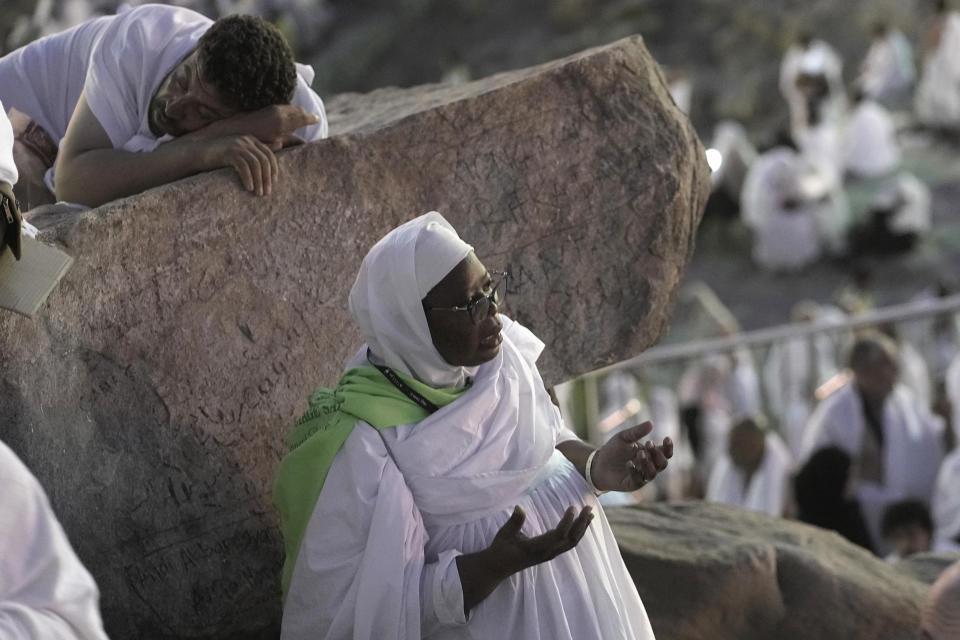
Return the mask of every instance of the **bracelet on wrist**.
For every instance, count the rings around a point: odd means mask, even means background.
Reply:
[[[608,491],[598,489],[593,482],[592,477],[592,465],[596,454],[598,453],[599,449],[594,449],[589,455],[586,462],[584,476],[589,489],[597,498]]]

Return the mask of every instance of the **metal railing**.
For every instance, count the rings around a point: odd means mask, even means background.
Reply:
[[[610,373],[623,370],[641,371],[653,364],[681,363],[715,354],[729,353],[744,348],[758,349],[780,342],[821,333],[829,333],[834,335],[864,327],[907,322],[960,312],[960,294],[906,303],[872,310],[826,321],[799,322],[734,334],[729,336],[654,347],[635,357],[593,371],[560,385],[559,394],[568,396],[575,383],[583,382],[583,397],[587,434],[592,435],[599,418],[599,380]]]

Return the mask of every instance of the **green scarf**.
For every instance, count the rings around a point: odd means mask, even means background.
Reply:
[[[289,452],[281,462],[273,495],[274,502],[280,513],[285,546],[285,559],[282,576],[284,599],[287,593],[302,540],[333,460],[358,420],[363,420],[379,430],[405,424],[418,423],[430,414],[411,400],[385,378],[379,370],[371,366],[362,366],[345,371],[335,389],[319,388],[310,397],[308,410],[297,422],[287,441]],[[442,407],[459,398],[468,388],[435,389],[397,371],[398,376],[411,388],[438,407]]]

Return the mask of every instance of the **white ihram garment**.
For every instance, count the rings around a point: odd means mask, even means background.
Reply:
[[[847,121],[843,145],[844,165],[847,171],[859,177],[879,177],[890,173],[897,169],[901,160],[901,151],[896,136],[896,129],[888,110],[876,103],[864,98],[852,111]]]
[[[942,418],[933,415],[919,402],[910,389],[898,384],[883,406],[883,442],[881,452],[884,481],[880,484],[861,480],[857,491],[866,524],[876,545],[881,546],[880,523],[884,509],[890,504],[901,500],[914,499],[929,503],[932,497],[937,471],[943,458],[942,440],[944,425]],[[828,446],[836,446],[843,449],[855,463],[860,460],[865,432],[867,428],[861,397],[852,381],[842,387],[822,402],[813,413],[804,435],[800,463],[804,462],[818,449]]]
[[[901,31],[893,28],[883,37],[872,41],[861,67],[861,73],[857,82],[867,97],[877,100],[884,100],[894,98],[908,91],[912,85],[915,77],[913,54],[909,43]]]
[[[960,14],[950,11],[944,18],[939,44],[936,49],[923,60],[921,75],[914,97],[914,106],[917,117],[923,124],[942,127],[960,127]]]
[[[77,557],[50,506],[42,487],[14,453],[0,441],[0,637],[4,640],[106,640],[98,605],[99,593],[94,580]]]
[[[573,465],[555,449],[556,443],[576,438],[562,423],[558,409],[551,403],[534,363],[544,344],[520,325],[505,318],[500,354],[478,368],[470,391],[418,424],[377,431],[360,421],[334,460],[308,526],[292,576],[284,612],[282,639],[350,638],[368,640],[429,638],[454,639],[510,638],[529,640],[654,638],[650,623],[602,510]],[[592,505],[596,516],[578,546],[550,561],[514,574],[464,618],[462,592],[455,556],[485,549],[518,503],[528,514],[522,532],[532,537],[555,527],[569,506]],[[363,348],[349,366],[365,364]]]
[[[733,462],[728,454],[724,453],[714,467],[708,482],[706,497],[707,501],[727,504],[761,512],[776,517],[782,517],[788,493],[788,485],[792,468],[792,458],[786,446],[777,434],[770,432],[765,436],[765,449],[762,462],[751,478],[749,484],[745,484],[745,475]]]

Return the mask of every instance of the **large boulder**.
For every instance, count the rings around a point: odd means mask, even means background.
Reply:
[[[650,615],[656,636],[673,640],[793,640],[801,637],[822,640],[915,640],[918,636],[920,608],[928,586],[912,572],[885,562],[835,533],[804,524],[724,505],[697,502],[606,509],[626,563]],[[936,558],[937,563],[949,564],[949,558]]]
[[[542,361],[545,378],[553,383],[639,352],[659,338],[667,322],[675,288],[692,251],[694,234],[710,185],[702,148],[685,117],[673,106],[658,68],[637,37],[551,63],[456,87],[436,86],[349,96],[329,101],[333,137],[280,154],[281,182],[270,198],[243,193],[231,170],[198,176],[58,222],[43,231],[42,239],[64,246],[77,260],[35,319],[0,312],[0,434],[39,476],[76,547],[101,587],[107,630],[116,638],[274,638],[280,609],[278,578],[282,548],[270,494],[285,435],[315,386],[332,384],[361,341],[346,308],[346,296],[363,255],[376,240],[398,224],[433,208],[445,214],[489,266],[513,271],[507,309],[551,345]]]

